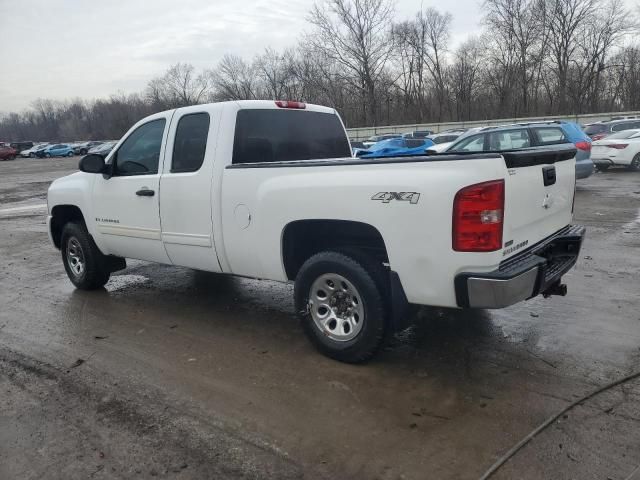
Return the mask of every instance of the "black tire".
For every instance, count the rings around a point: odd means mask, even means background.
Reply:
[[[87,290],[93,290],[103,287],[108,281],[110,277],[110,271],[107,265],[106,258],[100,251],[88,232],[84,223],[69,222],[63,228],[61,238],[61,251],[63,263],[68,276],[71,281],[78,289]],[[72,264],[73,251],[77,257],[81,256],[83,263],[82,271],[77,271]],[[80,255],[76,254],[79,248]]]
[[[43,156],[46,158],[51,158],[51,154],[49,153],[47,153]]]
[[[640,171],[640,153],[635,155],[631,163],[628,168],[629,170],[634,171]]]
[[[30,153],[29,156],[31,158],[36,158],[36,154],[34,153]]]
[[[86,155],[88,152],[89,151],[85,149],[81,149],[79,153],[81,155]]]
[[[389,326],[388,303],[384,294],[387,289],[386,272],[381,263],[360,252],[344,250],[346,251],[325,251],[312,256],[303,264],[296,277],[294,291],[295,305],[305,333],[317,349],[326,356],[342,362],[351,363],[359,363],[369,360],[380,348],[387,337]],[[335,275],[345,278],[356,290],[356,295],[361,299],[363,318],[359,319],[358,331],[354,338],[346,340],[331,339],[329,327],[321,328],[316,322],[311,314],[310,297],[312,285],[326,275]]]
[[[596,169],[601,172],[606,172],[609,168],[611,166],[607,165],[598,165],[597,164]]]
[[[73,152],[69,152],[67,155],[67,157],[73,157],[74,155],[74,153]]]

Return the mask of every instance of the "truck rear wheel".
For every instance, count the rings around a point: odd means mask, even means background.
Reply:
[[[305,333],[318,350],[329,357],[346,363],[359,363],[370,359],[380,347],[387,333],[388,317],[384,294],[385,272],[383,266],[366,255],[355,252],[324,251],[312,256],[302,266],[295,280],[295,304]]]
[[[104,286],[110,278],[110,273],[104,257],[87,231],[86,226],[82,223],[70,222],[64,226],[61,237],[61,250],[63,263],[68,276],[71,281],[78,289],[91,290]]]

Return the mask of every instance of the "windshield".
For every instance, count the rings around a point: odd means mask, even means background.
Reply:
[[[605,138],[609,139],[624,139],[636,137],[636,136],[640,136],[640,130],[635,129],[637,130],[626,130],[615,133],[610,135]]]

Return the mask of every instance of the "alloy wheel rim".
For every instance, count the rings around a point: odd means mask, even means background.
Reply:
[[[78,240],[74,237],[70,237],[68,241],[67,248],[67,261],[71,271],[77,277],[81,276],[85,270],[85,259],[83,251],[81,246]]]
[[[341,275],[333,273],[328,273],[320,276],[312,283],[309,293],[309,310],[316,327],[325,335],[334,341],[343,342],[351,340],[357,336],[362,329],[364,318],[364,308],[361,296],[353,284],[347,279]]]

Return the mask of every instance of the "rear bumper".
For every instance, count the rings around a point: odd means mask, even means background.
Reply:
[[[585,228],[578,225],[570,225],[544,240],[528,250],[502,262],[497,270],[487,273],[476,273],[466,272],[458,274],[455,279],[456,300],[459,307],[466,308],[502,308],[536,296],[541,293],[551,293],[559,285],[561,277],[574,266],[578,258],[585,233]]]
[[[594,168],[594,164],[590,158],[587,159],[576,161],[576,179],[581,179],[588,178],[593,172]]]

